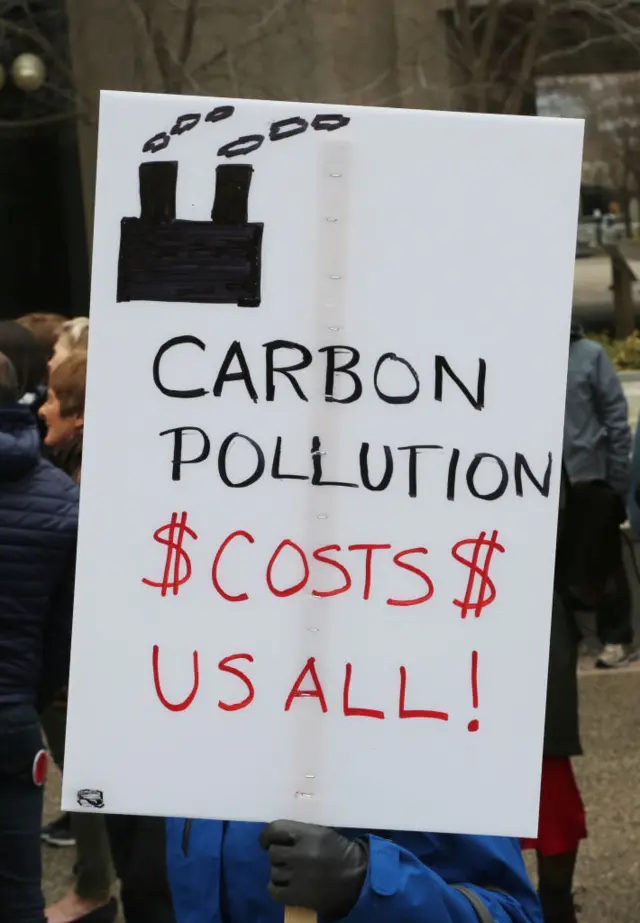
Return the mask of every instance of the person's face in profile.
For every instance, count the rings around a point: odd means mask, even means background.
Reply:
[[[40,417],[44,420],[47,427],[47,433],[44,441],[46,445],[53,447],[65,442],[82,429],[83,423],[83,417],[78,414],[70,414],[64,417],[61,413],[60,402],[54,390],[49,388],[46,402],[41,407],[38,412]]]

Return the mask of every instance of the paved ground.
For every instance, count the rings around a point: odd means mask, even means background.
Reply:
[[[70,849],[56,849],[43,847],[45,897],[49,902],[53,902],[64,895],[73,879],[71,871],[75,851]],[[55,771],[50,774],[50,778],[45,794],[45,818],[47,822],[57,815],[60,794],[59,775]]]
[[[637,784],[640,765],[640,664],[613,673],[591,670],[589,660],[581,671],[582,734],[585,756],[575,762],[588,813],[590,835],[581,852],[577,875],[578,901],[582,908],[580,923],[638,923],[640,917],[640,791]],[[45,885],[48,899],[62,895],[72,882],[71,872],[74,850],[56,850],[44,847]],[[47,791],[47,816],[55,812],[59,791],[58,780],[54,778]]]
[[[582,909],[579,919],[583,923],[637,923],[639,918],[640,896],[640,800],[636,783],[640,760],[640,669],[635,667],[614,674],[591,670],[581,676],[582,733],[585,755],[575,763],[588,814],[589,836],[581,851],[577,875],[577,900]]]

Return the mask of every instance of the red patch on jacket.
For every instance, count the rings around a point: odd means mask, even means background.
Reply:
[[[49,756],[46,750],[40,750],[35,756],[32,767],[32,778],[35,785],[41,788],[45,783],[47,778],[48,772]]]

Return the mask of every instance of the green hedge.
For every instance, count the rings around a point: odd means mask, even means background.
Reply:
[[[636,370],[640,369],[640,332],[636,330],[633,334],[625,339],[613,339],[605,334],[590,334],[588,338],[602,344],[610,357],[615,367],[620,370]]]

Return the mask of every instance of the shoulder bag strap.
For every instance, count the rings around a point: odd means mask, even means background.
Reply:
[[[495,923],[494,919],[486,905],[477,892],[462,885],[453,885],[452,887],[466,897],[476,911],[480,923]]]

